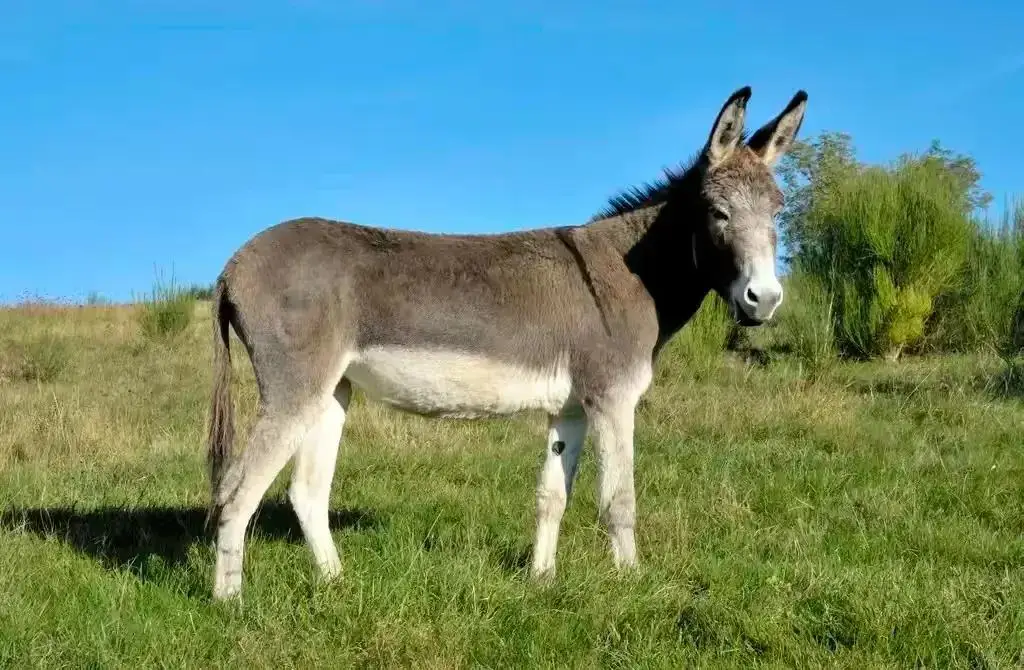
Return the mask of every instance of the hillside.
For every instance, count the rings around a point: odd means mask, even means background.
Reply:
[[[746,667],[758,663],[791,667],[1007,667],[1024,663],[1024,405],[999,390],[999,362],[975,357],[914,358],[898,363],[837,363],[811,380],[784,354],[758,365],[718,352],[691,360],[694,348],[682,339],[666,351],[638,418],[636,470],[640,571],[617,576],[595,514],[593,458],[588,449],[562,529],[557,582],[544,589],[524,579],[533,528],[535,478],[543,455],[544,419],[536,415],[476,423],[427,421],[395,413],[357,398],[347,424],[331,501],[346,577],[330,587],[317,584],[311,558],[286,503],[283,475],[268,494],[247,553],[245,602],[240,610],[210,603],[213,551],[202,526],[208,494],[203,453],[211,356],[208,305],[200,303],[183,334],[165,339],[144,337],[133,307],[26,305],[0,313],[0,667],[212,667],[483,666]],[[235,347],[236,397],[243,432],[251,423],[256,397],[247,360]]]

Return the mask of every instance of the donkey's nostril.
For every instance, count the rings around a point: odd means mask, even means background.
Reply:
[[[757,294],[752,291],[752,289],[748,288],[745,294],[746,300],[752,304],[758,304],[758,298]]]

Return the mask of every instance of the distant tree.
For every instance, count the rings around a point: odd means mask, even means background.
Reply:
[[[211,300],[213,296],[214,290],[214,286],[207,286],[195,284],[185,290],[194,300]]]

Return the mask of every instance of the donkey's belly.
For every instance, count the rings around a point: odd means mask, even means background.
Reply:
[[[570,378],[565,364],[554,364],[547,370],[530,369],[472,354],[396,347],[372,347],[357,354],[346,370],[345,377],[370,397],[398,408],[424,415],[472,418],[491,415],[503,415],[533,408],[556,414],[569,400],[571,390]]]

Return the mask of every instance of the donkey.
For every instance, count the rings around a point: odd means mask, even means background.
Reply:
[[[323,579],[339,576],[342,565],[329,529],[328,506],[337,453],[353,387],[395,408],[425,416],[476,418],[538,409],[549,415],[546,456],[538,477],[531,577],[553,577],[559,531],[587,430],[593,431],[598,463],[599,518],[608,533],[615,567],[635,566],[634,410],[652,380],[652,367],[660,349],[692,316],[711,290],[722,296],[739,325],[755,326],[770,319],[784,297],[775,269],[776,239],[774,220],[784,201],[770,168],[791,146],[803,120],[808,95],[799,90],[780,114],[747,139],[743,121],[751,88],[734,91],[719,111],[705,145],[688,166],[667,170],[661,180],[622,192],[586,224],[489,235],[445,235],[384,229],[316,218],[293,219],[265,229],[235,252],[217,279],[213,298],[215,355],[208,452],[212,489],[210,518],[217,521],[214,599],[241,595],[244,533],[266,490],[290,459],[295,458],[288,496]],[[253,365],[261,402],[246,451],[234,457],[229,326],[235,330]]]

